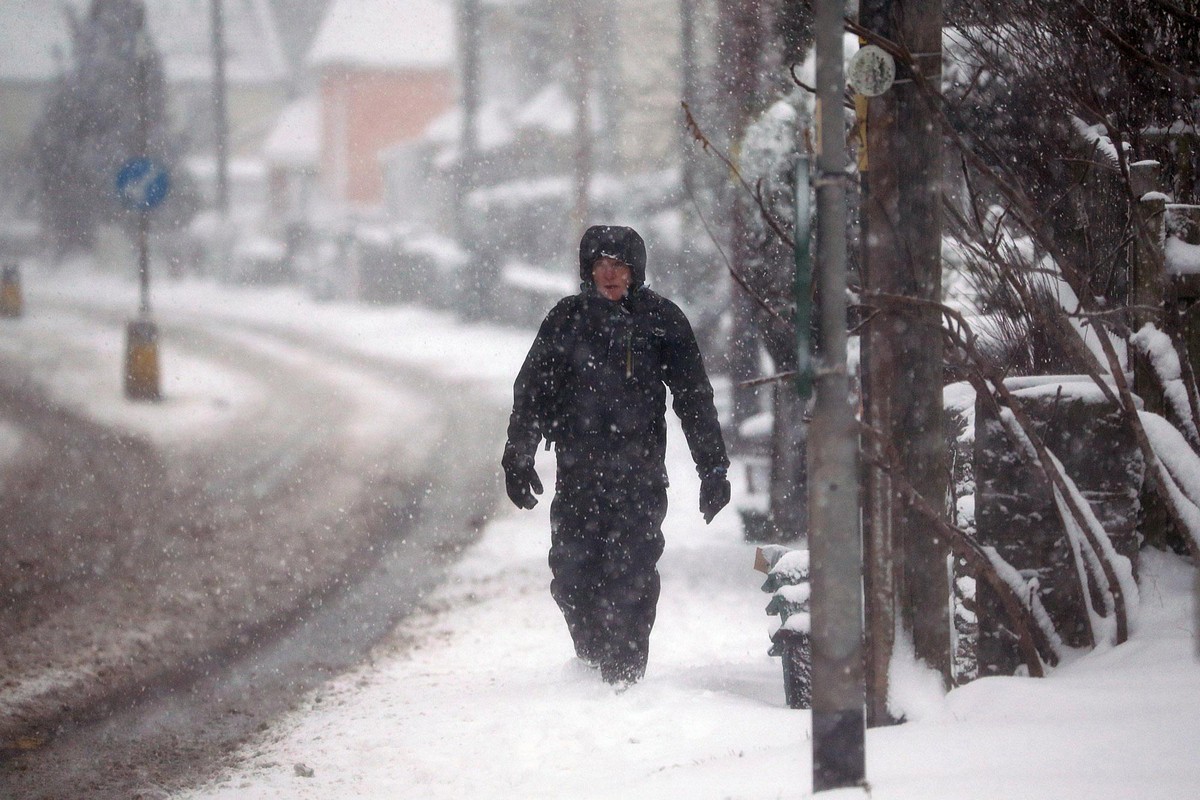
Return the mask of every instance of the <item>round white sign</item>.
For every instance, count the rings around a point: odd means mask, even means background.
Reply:
[[[867,97],[876,97],[886,92],[894,83],[896,71],[894,59],[891,55],[876,45],[866,45],[857,51],[850,61],[847,71],[848,83],[857,93]]]

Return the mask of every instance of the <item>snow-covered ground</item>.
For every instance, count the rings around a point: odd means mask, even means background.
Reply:
[[[21,436],[19,430],[8,424],[0,420],[0,464],[5,463],[17,454],[21,441]]]
[[[669,455],[672,481],[661,599],[646,680],[619,695],[573,658],[565,627],[548,591],[548,495],[533,512],[512,512],[492,523],[424,613],[400,626],[368,665],[336,680],[239,754],[239,766],[186,798],[490,798],[772,798],[810,794],[810,715],[785,707],[780,663],[766,655],[769,622],[751,545],[744,542],[732,507],[706,528],[695,509],[697,484],[678,428],[672,428]],[[874,798],[1191,798],[1200,787],[1200,661],[1196,660],[1191,567],[1175,556],[1148,551],[1142,563],[1142,619],[1133,640],[1121,647],[1082,656],[1044,680],[990,677],[942,696],[925,688],[918,670],[902,670],[901,700],[913,722],[867,733],[868,778]],[[553,486],[553,456],[542,452],[539,465],[545,486]],[[507,392],[513,374],[500,368],[494,376],[496,392]]]
[[[780,663],[766,655],[769,622],[751,545],[744,542],[732,507],[706,527],[695,508],[698,487],[677,427],[670,438],[671,491],[661,599],[646,680],[619,695],[573,659],[565,628],[548,592],[548,494],[533,512],[510,512],[492,522],[424,611],[399,626],[368,663],[303,700],[302,707],[243,748],[230,772],[181,798],[675,798],[778,798],[810,795],[810,715],[785,708]],[[1141,562],[1141,616],[1130,643],[1074,658],[1045,679],[986,678],[941,697],[907,669],[899,693],[912,722],[867,733],[868,777],[873,798],[1087,798],[1193,798],[1200,789],[1200,677],[1192,594],[1194,569],[1176,556],[1148,551]],[[502,401],[532,333],[456,324],[445,316],[413,309],[362,309],[340,304],[319,305],[290,290],[233,290],[200,282],[156,286],[159,314],[206,314],[321,335],[340,347],[461,377]],[[234,405],[255,389],[205,373],[203,362],[188,364],[189,392],[227,395]],[[134,308],[134,287],[114,281],[101,292],[115,307]],[[542,452],[539,465],[546,486],[553,486],[553,456]],[[172,345],[164,340],[164,387],[171,391]],[[174,424],[202,428],[213,420],[192,414]],[[183,402],[159,407],[158,416],[187,413]],[[48,300],[60,290],[33,293]],[[122,403],[94,401],[112,410]],[[504,431],[495,431],[498,455]]]
[[[21,446],[22,437],[18,429],[0,420],[0,492],[4,492],[5,486],[4,467],[16,457]]]
[[[548,521],[544,502],[530,515],[513,514],[493,524],[425,614],[402,625],[377,652],[373,663],[332,682],[298,711],[243,750],[241,766],[186,798],[784,798],[810,795],[810,715],[785,708],[779,662],[766,656],[767,624],[750,546],[741,542],[732,513],[706,528],[692,514],[691,480],[676,480],[667,527],[668,549],[661,563],[663,590],[646,680],[619,695],[571,657],[567,635],[547,590]],[[1176,799],[1193,798],[1200,784],[1200,671],[1193,640],[1190,593],[1193,570],[1176,557],[1149,551],[1143,560],[1142,623],[1132,641],[1119,648],[1087,655],[1043,679],[987,678],[942,696],[921,691],[918,680],[905,685],[915,722],[867,733],[869,797],[900,800],[983,798]],[[687,467],[676,451],[673,476]]]
[[[237,772],[193,797],[641,797],[776,796],[783,788],[804,783],[807,715],[784,707],[780,664],[765,655],[769,640],[761,573],[753,572],[754,547],[742,541],[732,508],[706,528],[695,507],[698,488],[677,428],[672,435],[672,480],[662,594],[646,680],[619,695],[573,657],[563,621],[548,592],[549,502],[545,497],[532,513],[513,513],[494,522],[421,616],[400,627],[378,651],[372,665],[341,678],[245,753],[250,760]],[[553,486],[552,458],[543,453],[543,483]],[[296,776],[297,762],[315,770],[312,779]]]

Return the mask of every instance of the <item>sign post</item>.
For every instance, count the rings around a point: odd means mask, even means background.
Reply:
[[[127,162],[118,173],[116,184],[118,195],[124,205],[138,214],[137,248],[138,252],[139,300],[138,318],[127,323],[125,371],[125,391],[127,398],[135,400],[161,400],[159,368],[157,327],[150,315],[150,278],[148,236],[151,211],[162,203],[169,191],[169,177],[166,169],[148,157],[140,156]]]
[[[138,256],[139,300],[138,318],[127,324],[125,371],[125,394],[131,400],[157,400],[161,399],[159,371],[157,326],[150,317],[150,279],[148,237],[150,212],[164,201],[169,192],[170,184],[168,170],[148,156],[148,70],[151,50],[144,26],[138,31],[135,50],[138,103],[138,136],[139,154],[122,165],[116,176],[116,194],[123,205],[138,214],[137,242]]]
[[[116,186],[118,196],[124,206],[139,213],[137,242],[139,258],[139,282],[140,290],[139,313],[149,314],[149,269],[148,246],[149,213],[165,200],[170,188],[169,173],[162,165],[145,156],[138,156],[126,162],[117,173]]]
[[[3,265],[0,281],[0,317],[15,318],[22,316],[23,306],[21,291],[19,270],[16,263]]]

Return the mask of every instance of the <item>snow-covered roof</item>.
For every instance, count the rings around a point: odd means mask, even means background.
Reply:
[[[553,134],[570,135],[575,128],[575,107],[574,102],[560,82],[555,82],[548,85],[530,99],[518,113],[515,120],[519,129],[541,129]]]
[[[455,51],[454,7],[449,0],[332,0],[308,56],[311,66],[356,66],[395,69],[448,67],[453,63]]]
[[[288,68],[269,0],[225,0],[223,5],[224,39],[227,54],[226,77],[232,83],[272,82],[286,79]],[[213,69],[211,49],[211,3],[200,0],[153,0],[147,3],[148,17],[154,38],[164,56],[169,79],[175,81],[211,80]]]
[[[260,181],[265,179],[267,174],[267,165],[262,159],[251,157],[231,158],[227,164],[228,174],[233,180]],[[211,155],[188,156],[183,161],[184,168],[188,174],[197,179],[204,181],[216,180],[217,165],[215,157]]]
[[[476,122],[479,149],[486,151],[493,150],[510,144],[514,138],[511,107],[505,103],[487,102],[481,105]],[[424,138],[442,147],[436,161],[438,166],[445,167],[458,158],[458,149],[464,117],[461,106],[454,106],[432,121],[425,131]]]
[[[73,11],[78,19],[86,18],[92,0],[0,0],[0,27],[4,40],[0,53],[0,81],[41,82],[53,79],[70,60],[72,44],[67,10]],[[163,58],[168,81],[174,83],[212,80],[210,3],[206,0],[153,0],[147,4],[147,19],[152,39]],[[227,80],[233,84],[271,83],[286,79],[288,71],[269,0],[227,0],[224,5]]]
[[[320,154],[321,117],[318,97],[310,95],[294,101],[283,110],[264,143],[263,154],[269,163],[282,166],[293,167],[315,166],[318,162]]]
[[[557,298],[574,292],[578,288],[574,275],[566,275],[534,266],[513,258],[503,265],[501,271],[503,281],[512,286],[540,295]]]
[[[1167,238],[1165,242],[1165,258],[1167,271],[1174,275],[1195,275],[1200,274],[1200,245],[1191,244],[1172,236]]]

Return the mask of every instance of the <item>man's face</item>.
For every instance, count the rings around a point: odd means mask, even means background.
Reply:
[[[602,256],[594,262],[592,271],[594,283],[601,295],[612,301],[620,301],[627,293],[632,282],[632,272],[630,267],[622,261],[606,256]]]

